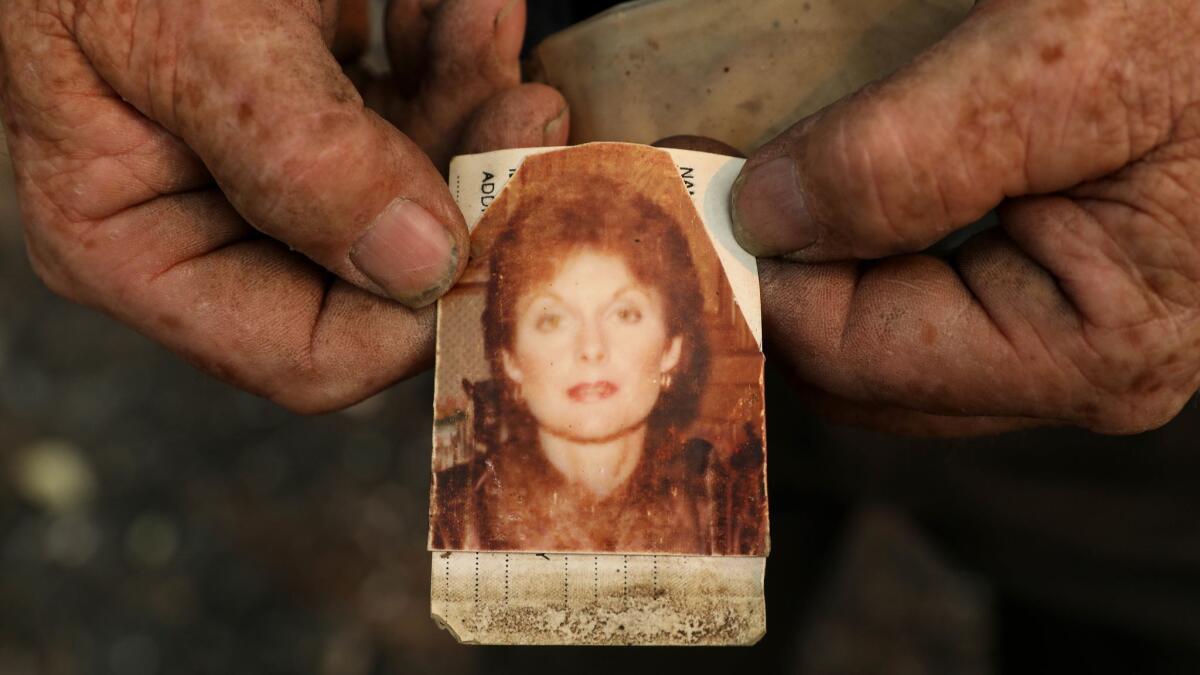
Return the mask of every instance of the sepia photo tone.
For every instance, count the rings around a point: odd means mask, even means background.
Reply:
[[[435,550],[662,553],[713,555],[766,555],[767,520],[761,350],[741,313],[711,240],[670,154],[653,148],[620,144],[594,144],[528,156],[483,215],[472,235],[471,260],[462,281],[440,303],[430,547]]]

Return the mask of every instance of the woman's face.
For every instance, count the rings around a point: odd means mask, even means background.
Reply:
[[[661,392],[663,376],[679,363],[682,338],[667,336],[663,302],[658,293],[635,280],[621,257],[597,251],[583,251],[566,258],[548,283],[535,286],[518,299],[513,351],[501,354],[508,378],[519,385],[522,397],[541,429],[562,437],[583,442],[603,442],[617,437],[644,424]]]

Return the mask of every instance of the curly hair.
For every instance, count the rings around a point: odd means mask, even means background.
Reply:
[[[662,392],[647,422],[653,436],[683,428],[695,418],[708,373],[709,345],[704,319],[700,282],[685,235],[677,219],[645,195],[607,176],[591,176],[588,194],[547,192],[523,201],[510,218],[506,230],[497,237],[490,250],[489,274],[483,318],[485,348],[494,381],[503,383],[511,409],[506,413],[530,417],[522,402],[518,401],[502,366],[502,350],[512,352],[518,302],[535,285],[551,280],[564,261],[577,251],[595,250],[620,256],[636,281],[655,291],[664,303],[667,336],[682,338],[683,352],[672,376],[672,386]],[[604,203],[598,203],[595,194],[604,194]]]

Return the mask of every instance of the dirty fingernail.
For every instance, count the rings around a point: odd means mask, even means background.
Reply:
[[[392,298],[410,307],[416,308],[430,305],[453,283],[458,261],[457,246],[446,228],[422,207],[406,199],[398,198],[387,206],[351,249],[350,258],[354,265]]]
[[[524,36],[524,16],[525,8],[523,0],[509,0],[496,15],[494,29],[495,48],[498,56],[501,60],[507,61],[515,59],[519,56]]]
[[[780,157],[763,163],[738,178],[733,187],[733,204],[734,234],[740,244],[750,253],[760,256],[773,256],[796,252],[814,243],[817,238],[817,230],[800,187],[798,164],[789,157]]]

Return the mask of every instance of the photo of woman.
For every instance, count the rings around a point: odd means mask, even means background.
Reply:
[[[438,429],[431,511],[431,548],[450,550],[600,552],[763,555],[766,551],[765,467],[762,426],[761,354],[735,304],[718,260],[671,157],[657,149],[598,144],[530,156],[484,215],[473,235],[472,261],[463,282],[443,302],[441,332],[459,332],[439,347],[439,359],[468,365],[471,343],[480,344],[485,367],[439,368]]]

